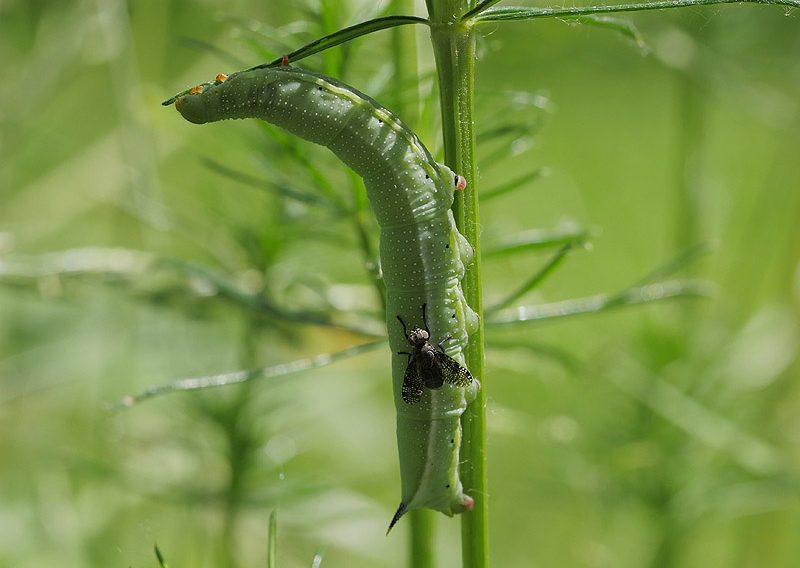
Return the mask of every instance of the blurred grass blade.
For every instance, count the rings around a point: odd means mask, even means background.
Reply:
[[[500,257],[527,251],[533,251],[567,245],[576,246],[584,244],[592,234],[589,229],[579,227],[567,226],[569,227],[544,230],[538,229],[522,232],[505,241],[487,245],[482,252],[482,257]]]
[[[488,201],[502,195],[527,186],[527,184],[537,180],[548,174],[547,168],[539,168],[506,183],[481,193],[479,197],[482,202]]]
[[[311,563],[310,568],[319,568],[322,564],[324,552],[322,549],[318,549],[315,553]]]
[[[414,16],[386,16],[359,23],[337,31],[317,39],[286,55],[290,63],[298,61],[312,55],[353,40],[359,37],[382,30],[404,25],[417,24],[430,24],[427,19]],[[249,70],[281,65],[283,61],[283,56],[270,62],[253,67]]]
[[[518,137],[530,135],[534,125],[523,123],[514,123],[496,126],[492,128],[480,131],[476,137],[478,142],[482,144],[487,143],[497,138],[500,138],[504,136],[514,137]]]
[[[318,196],[271,182],[232,168],[210,158],[202,158],[203,164],[209,169],[221,175],[249,186],[298,201],[310,204],[333,205],[330,201],[320,199]]]
[[[487,326],[495,327],[529,323],[590,313],[596,313],[620,307],[680,298],[704,298],[710,296],[710,289],[708,283],[700,281],[668,281],[637,287],[632,287],[616,294],[603,294],[534,306],[522,307],[500,311],[487,318]]]
[[[225,24],[233,26],[241,35],[243,42],[264,59],[271,59],[282,53],[287,53],[291,48],[291,39],[299,32],[305,32],[307,28],[302,21],[297,21],[278,27],[254,18],[241,15],[223,15],[220,20]]]
[[[270,514],[269,521],[268,535],[267,568],[276,568],[277,534],[277,510],[273,509]]]
[[[210,297],[218,296],[232,301],[242,307],[269,316],[286,321],[300,322],[308,324],[326,326],[349,330],[358,333],[363,333],[361,329],[335,322],[328,312],[294,311],[287,310],[263,294],[250,292],[243,289],[227,275],[212,267],[175,258],[159,258],[159,265],[168,267],[182,274],[192,282],[201,282],[211,287],[211,291],[205,294]]]
[[[637,48],[644,52],[648,51],[649,49],[642,35],[634,24],[627,20],[612,17],[595,15],[590,15],[586,16],[581,16],[570,19],[581,23],[611,30],[620,33],[635,44]]]
[[[176,392],[207,389],[248,382],[253,380],[283,377],[309,370],[324,367],[342,360],[374,350],[384,345],[387,341],[383,339],[348,348],[338,352],[321,354],[309,358],[305,358],[269,367],[232,372],[209,376],[183,379],[162,385],[152,386],[137,394],[124,397],[121,401],[112,407],[112,411],[117,411],[131,407],[143,401],[159,396]]]
[[[12,282],[31,280],[53,276],[82,276],[131,277],[140,275],[151,266],[155,257],[150,253],[129,249],[119,248],[86,247],[33,255],[14,255],[0,258],[0,283],[7,281]]]
[[[769,5],[780,5],[800,8],[800,0],[662,0],[652,2],[570,7],[541,8],[529,7],[514,7],[490,8],[474,16],[473,21],[478,22],[490,22],[537,19],[542,18],[561,18],[606,13],[628,12],[723,4],[740,4],[749,3]]]
[[[786,473],[786,463],[779,449],[742,428],[737,422],[713,411],[691,396],[667,381],[648,372],[648,370],[630,360],[622,361],[617,358],[614,362],[613,373],[608,379],[613,384],[628,395],[640,401],[667,420],[688,434],[710,447],[728,454],[744,469],[754,474],[763,475],[782,475]]]
[[[573,244],[570,243],[563,246],[536,272],[525,282],[513,292],[496,304],[490,307],[486,308],[486,313],[490,315],[510,305],[540,284],[557,268],[566,256],[569,251],[573,249]]]
[[[189,296],[198,301],[226,300],[245,310],[279,320],[343,329],[362,335],[380,335],[368,326],[350,324],[332,317],[330,311],[288,310],[264,294],[250,292],[235,281],[236,276],[214,267],[170,257],[158,257],[150,253],[128,249],[88,247],[31,256],[16,255],[0,259],[0,284],[30,289],[56,296],[62,295],[61,279],[102,279],[103,283],[121,283],[133,287],[138,298],[162,301],[178,294],[183,301]],[[167,287],[136,289],[137,285],[145,281],[145,277],[157,275],[165,269],[178,274],[183,279],[179,292]]]
[[[711,249],[706,243],[701,243],[690,247],[683,251],[667,262],[649,273],[633,285],[642,285],[671,276],[699,258],[709,253]]]
[[[204,51],[213,54],[218,58],[235,68],[241,68],[247,64],[233,54],[220,48],[212,43],[202,39],[191,37],[180,37],[182,43],[193,48],[198,51]]]
[[[268,135],[277,140],[293,161],[302,166],[306,174],[310,176],[314,183],[314,187],[320,189],[326,197],[342,211],[348,211],[347,205],[341,195],[337,193],[329,175],[321,170],[308,151],[308,147],[304,141],[299,140],[289,133],[264,121],[257,121],[258,126]]]
[[[154,551],[156,556],[159,563],[160,568],[168,568],[168,566],[157,544],[155,544],[154,547]]]
[[[492,339],[488,342],[489,349],[514,350],[523,350],[528,351],[536,356],[553,361],[560,365],[567,370],[574,372],[578,370],[581,362],[570,352],[557,346],[534,342],[529,341],[527,338],[518,338]]]

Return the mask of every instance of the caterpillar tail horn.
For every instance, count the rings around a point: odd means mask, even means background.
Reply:
[[[386,534],[387,536],[394,526],[399,520],[407,511],[407,505],[401,502],[392,519],[387,530]]]

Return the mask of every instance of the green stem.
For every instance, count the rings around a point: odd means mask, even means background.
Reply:
[[[408,565],[414,568],[434,568],[436,565],[435,542],[436,524],[435,512],[427,509],[416,509],[409,512],[410,522],[410,541],[411,555],[408,560]]]
[[[231,568],[238,566],[236,550],[236,535],[241,509],[245,475],[252,463],[254,447],[250,432],[252,425],[246,418],[248,411],[248,406],[252,403],[251,384],[241,384],[235,398],[220,415],[228,445],[228,462],[230,473],[224,499],[223,549],[225,557],[224,566]],[[252,367],[257,357],[257,349],[258,335],[254,318],[246,316],[244,320],[240,358],[243,366]]]
[[[391,46],[393,67],[391,108],[409,124],[414,128],[417,124],[419,111],[419,90],[418,86],[416,30],[412,27],[403,26],[391,28]],[[407,565],[411,568],[434,568],[436,564],[435,546],[436,542],[436,519],[432,511],[420,509],[410,511],[409,517],[410,535],[408,544],[409,550]],[[392,13],[411,13],[414,9],[414,0],[392,0]]]
[[[393,92],[392,109],[408,124],[414,129],[417,125],[419,99],[418,94],[416,28],[407,26],[398,26],[391,29],[391,39],[393,68],[394,72],[392,80]],[[414,8],[414,2],[410,0],[394,0],[392,7],[393,13],[403,13],[412,12]]]
[[[454,207],[457,225],[474,249],[475,259],[468,269],[462,284],[467,301],[480,317],[480,328],[471,336],[465,352],[465,360],[472,373],[482,381],[482,389],[462,417],[463,436],[461,477],[466,490],[475,500],[473,511],[462,515],[462,565],[466,568],[482,568],[488,565],[488,522],[486,466],[486,438],[485,417],[486,385],[483,372],[484,348],[483,314],[480,275],[481,260],[479,236],[479,207],[476,183],[475,150],[475,134],[473,126],[473,106],[475,46],[475,32],[469,23],[459,22],[459,18],[469,7],[467,0],[433,0],[429,2],[432,40],[440,87],[445,163],[467,179],[467,190],[457,196]]]

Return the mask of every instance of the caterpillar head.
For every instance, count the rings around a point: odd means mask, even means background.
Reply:
[[[207,107],[210,99],[202,94],[208,89],[213,88],[213,84],[204,84],[193,87],[187,94],[178,97],[175,101],[175,106],[184,118],[190,122],[197,124],[202,124],[208,122],[211,116]]]

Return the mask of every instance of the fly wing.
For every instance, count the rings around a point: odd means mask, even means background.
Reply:
[[[412,356],[409,360],[407,367],[404,374],[404,378],[402,388],[402,399],[408,404],[413,404],[421,399],[424,388],[424,383],[419,371],[419,366],[417,362],[418,357]]]
[[[470,385],[473,379],[472,375],[467,368],[441,351],[436,351],[436,361],[440,367],[443,381],[458,387],[464,387]]]

